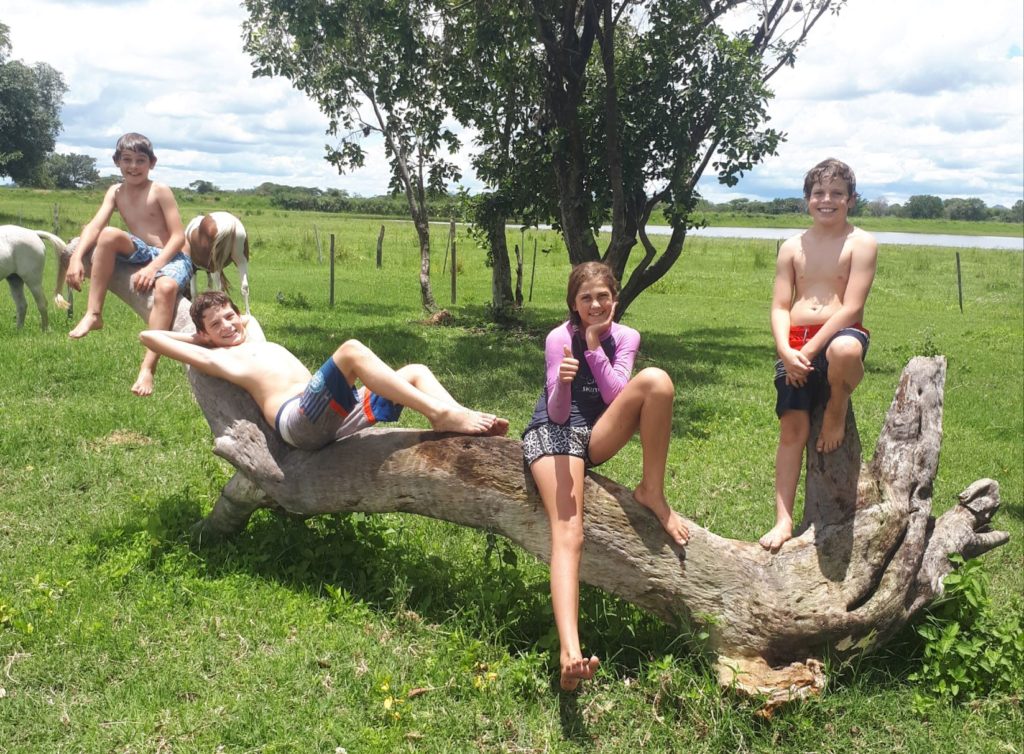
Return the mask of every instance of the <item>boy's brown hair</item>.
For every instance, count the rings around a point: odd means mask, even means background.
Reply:
[[[567,297],[566,301],[569,309],[569,320],[577,328],[581,325],[581,320],[574,308],[576,296],[583,284],[596,279],[608,286],[614,299],[618,299],[619,289],[619,283],[612,270],[607,264],[600,262],[585,262],[574,267],[568,280]]]
[[[190,316],[198,332],[205,332],[203,318],[206,311],[212,308],[222,308],[229,305],[237,315],[241,313],[229,296],[225,292],[211,290],[198,294],[190,307]]]
[[[146,155],[149,159],[151,165],[155,163],[157,159],[151,142],[148,138],[141,134],[132,132],[123,135],[118,139],[113,157],[115,164],[119,162],[123,153],[130,151],[140,153]]]
[[[817,164],[805,175],[804,184],[804,198],[809,200],[814,185],[830,179],[837,179],[846,183],[850,199],[857,199],[856,186],[856,178],[854,172],[846,163],[834,158],[829,158]]]

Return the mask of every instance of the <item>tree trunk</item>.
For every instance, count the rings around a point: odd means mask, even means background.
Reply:
[[[495,211],[491,211],[481,218],[486,224],[485,230],[491,257],[492,286],[492,304],[495,315],[513,307],[514,303],[511,284],[511,266],[507,243],[505,227],[506,220],[505,216]]]
[[[431,313],[436,312],[438,308],[432,293],[432,287],[430,279],[430,250],[429,225],[424,212],[423,218],[413,218],[420,246],[420,275],[421,303],[425,310]]]
[[[937,519],[931,515],[931,493],[939,456],[946,363],[944,357],[914,357],[904,369],[871,461],[864,466],[852,408],[848,413],[845,443],[834,454],[818,455],[813,445],[821,424],[821,409],[814,413],[808,446],[805,515],[797,536],[773,556],[756,543],[725,539],[691,522],[689,544],[681,549],[669,539],[653,515],[634,501],[630,490],[595,473],[588,474],[580,580],[619,596],[672,623],[702,622],[709,632],[708,648],[716,657],[721,685],[767,697],[768,707],[820,692],[825,680],[821,661],[828,653],[848,658],[889,640],[919,610],[942,593],[952,553],[972,558],[1007,542],[1008,534],[988,529],[999,504],[998,484],[989,478],[977,481],[960,494],[959,504]],[[475,438],[404,429],[374,429],[313,452],[290,449],[267,424],[250,396],[238,387],[191,370],[188,378],[214,435],[214,451],[238,469],[207,517],[195,527],[200,539],[238,533],[256,508],[271,507],[302,515],[341,512],[410,512],[502,534],[545,561],[550,557],[547,517],[522,460],[520,442],[507,438]],[[127,292],[127,274],[119,274],[110,287],[146,318],[145,299]],[[187,301],[181,300],[174,327],[188,330]]]

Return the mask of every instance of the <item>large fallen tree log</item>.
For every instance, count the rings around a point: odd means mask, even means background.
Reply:
[[[597,474],[588,474],[581,580],[623,598],[678,626],[693,621],[706,625],[722,685],[767,697],[768,706],[821,691],[825,681],[821,660],[827,654],[850,656],[885,643],[919,610],[942,593],[943,578],[954,568],[949,556],[975,557],[1008,541],[1008,534],[988,529],[999,504],[998,483],[979,479],[960,494],[958,504],[937,519],[931,515],[931,497],[941,444],[945,359],[916,357],[905,367],[870,463],[864,464],[852,410],[848,413],[846,441],[834,454],[820,455],[812,447],[821,421],[820,410],[813,418],[808,450],[804,522],[797,535],[773,556],[755,543],[726,539],[693,524],[685,551],[671,542],[651,513],[634,502],[629,489]],[[520,442],[507,438],[474,438],[403,429],[380,429],[364,432],[315,452],[289,449],[266,423],[249,395],[233,385],[189,370],[192,389],[214,435],[214,451],[237,469],[206,519],[197,524],[198,537],[225,536],[240,531],[257,508],[270,507],[301,515],[356,511],[414,513],[499,533],[543,560],[549,559],[549,532],[543,508],[521,458]],[[119,267],[110,289],[146,318],[148,301],[128,290],[128,271]],[[191,330],[186,300],[180,302],[174,329]]]

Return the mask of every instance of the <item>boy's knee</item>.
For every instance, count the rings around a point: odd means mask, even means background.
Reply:
[[[367,347],[359,341],[355,339],[350,339],[343,342],[337,349],[334,355],[334,359],[342,368],[356,363],[369,353],[371,353]]]
[[[119,248],[125,245],[125,241],[130,245],[130,238],[126,232],[116,227],[108,226],[102,229],[97,238],[97,248],[104,247],[102,248],[110,247]]]
[[[780,444],[805,446],[809,435],[809,416],[806,412],[796,411],[788,411],[780,419]]]
[[[159,300],[164,302],[169,301],[173,302],[176,298],[179,290],[178,284],[172,278],[165,276],[157,277],[154,283],[154,297]]]
[[[863,355],[863,347],[859,340],[853,337],[844,336],[835,339],[829,346],[826,353],[826,357],[830,365],[843,365],[858,364],[862,361]]]
[[[402,366],[395,372],[408,381],[414,382],[418,379],[433,376],[430,370],[426,365],[418,363],[413,363]]]

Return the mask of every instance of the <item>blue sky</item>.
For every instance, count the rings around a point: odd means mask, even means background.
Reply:
[[[991,0],[973,5],[953,0],[851,0],[841,14],[822,19],[793,69],[782,70],[772,81],[777,95],[770,106],[771,124],[789,135],[779,151],[728,189],[705,177],[700,191],[712,201],[799,195],[804,171],[824,157],[835,156],[854,166],[862,197],[903,202],[910,195],[979,196],[989,204],[1010,205],[1024,195],[1024,5],[1018,0]],[[116,138],[125,131],[140,131],[153,139],[159,160],[154,177],[176,187],[206,179],[223,188],[247,188],[264,182],[340,188],[358,195],[385,193],[389,179],[380,143],[370,142],[366,168],[342,176],[323,159],[327,119],[285,80],[252,79],[250,62],[242,50],[241,23],[246,15],[237,0],[52,1],[32,0],[0,9],[0,20],[11,28],[12,57],[28,63],[45,62],[62,72],[68,85],[57,151],[93,155],[102,174],[115,172],[110,157]],[[471,174],[468,151],[458,156],[470,190],[478,187]]]

